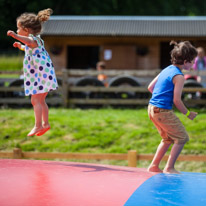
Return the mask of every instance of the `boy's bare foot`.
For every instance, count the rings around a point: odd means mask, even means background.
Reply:
[[[163,172],[158,166],[152,165],[153,166],[148,166],[150,167],[146,170],[149,172],[153,172],[162,173]]]
[[[43,127],[34,127],[28,134],[27,136],[34,136],[35,135],[43,129]]]
[[[171,169],[165,169],[164,168],[163,173],[168,174],[180,174],[180,172],[173,168],[169,168]]]
[[[44,134],[50,129],[50,125],[48,124],[49,125],[44,125],[42,129],[43,130],[41,130],[35,134],[38,136],[40,136]]]

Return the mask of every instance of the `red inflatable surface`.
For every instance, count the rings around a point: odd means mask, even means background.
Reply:
[[[124,205],[129,198],[140,185],[149,178],[155,174],[148,173],[145,169],[115,166],[110,166],[69,162],[44,161],[30,160],[12,160],[2,159],[0,162],[0,206],[117,206]]]

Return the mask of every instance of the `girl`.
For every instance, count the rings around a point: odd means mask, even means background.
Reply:
[[[181,99],[182,91],[184,84],[184,77],[182,71],[183,69],[188,70],[193,66],[194,60],[197,55],[197,51],[188,41],[177,43],[173,41],[170,43],[175,45],[173,50],[171,52],[171,59],[172,65],[168,66],[149,84],[148,89],[152,94],[152,98],[150,100],[148,108],[148,113],[151,120],[155,126],[158,130],[162,138],[152,162],[149,167],[147,171],[154,172],[162,172],[159,167],[160,162],[165,154],[172,143],[174,143],[169,158],[165,167],[163,171],[165,173],[179,173],[174,167],[176,161],[179,155],[185,144],[189,139],[188,135],[184,127],[177,116],[175,114],[172,109],[173,104],[175,104],[176,108],[187,117],[192,120],[196,117],[197,113],[188,110],[183,103]]]
[[[13,31],[9,30],[6,34],[21,42],[14,42],[13,46],[25,51],[25,55],[23,65],[24,77],[24,81],[25,95],[27,96],[31,95],[31,102],[33,106],[34,110],[35,120],[35,125],[33,129],[29,132],[28,136],[33,136],[35,135],[40,136],[50,129],[48,118],[48,107],[45,101],[45,99],[49,91],[56,90],[58,86],[55,73],[52,62],[47,52],[44,47],[44,42],[39,35],[41,31],[43,22],[47,21],[52,13],[52,9],[46,9],[41,11],[36,15],[32,13],[24,13],[17,18],[17,34]],[[19,43],[22,42],[23,44]]]

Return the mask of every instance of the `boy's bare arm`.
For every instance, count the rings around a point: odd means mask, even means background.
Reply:
[[[152,94],[153,92],[153,90],[156,83],[158,79],[159,75],[158,75],[152,80],[153,81],[149,84],[148,89]]]
[[[35,40],[34,41],[32,37],[22,36],[17,34],[13,31],[9,30],[7,33],[7,35],[13,37],[13,38],[18,40],[24,44],[25,44],[30,47],[33,48],[37,47],[38,46],[36,41]]]
[[[185,115],[187,113],[188,109],[187,109],[182,101],[181,96],[182,96],[182,92],[184,85],[184,77],[182,75],[178,75],[173,78],[174,88],[174,94],[173,101],[176,107],[179,111]],[[189,116],[187,117],[192,120],[196,117],[197,113],[191,111]]]

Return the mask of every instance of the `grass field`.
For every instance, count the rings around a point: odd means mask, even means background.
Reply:
[[[23,65],[23,61],[24,57],[23,52],[22,54],[10,56],[2,55],[0,57],[0,71],[6,71],[13,70],[11,71],[16,70],[22,70]]]
[[[15,147],[19,147],[24,151],[54,152],[109,153],[127,153],[128,150],[135,149],[141,154],[145,153],[150,154],[154,153],[160,141],[160,137],[156,129],[148,117],[146,108],[136,109],[137,110],[127,109],[109,109],[89,110],[53,108],[50,111],[50,117],[51,131],[40,137],[32,137],[28,138],[27,134],[33,126],[34,122],[33,109],[0,109],[0,151],[11,151]],[[206,132],[205,127],[206,113],[205,109],[196,110],[199,114],[195,120],[191,121],[183,115],[177,112],[176,113],[184,124],[190,136],[190,140],[185,146],[181,154],[206,154]],[[186,162],[177,162],[177,168],[183,171],[206,172],[206,163]],[[126,165],[127,161],[101,161],[102,164],[111,164]],[[150,163],[147,161],[140,161],[138,167],[147,167]],[[89,161],[93,163],[98,161]]]

